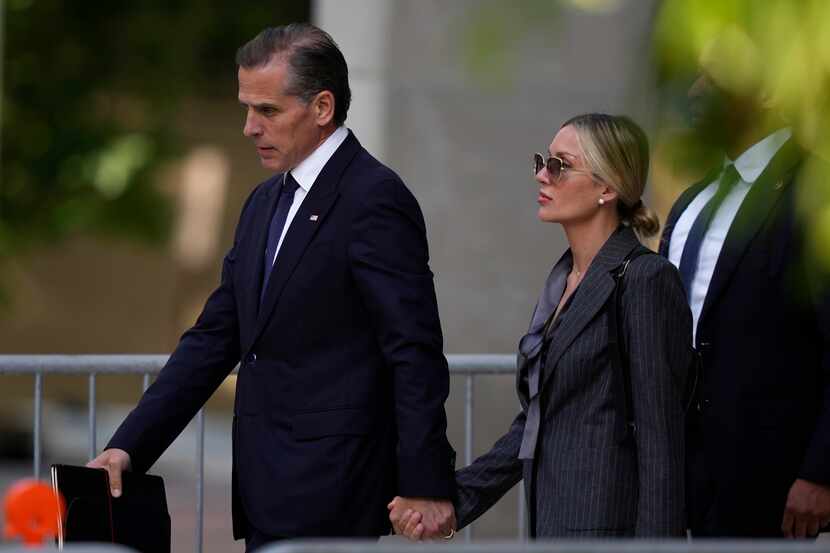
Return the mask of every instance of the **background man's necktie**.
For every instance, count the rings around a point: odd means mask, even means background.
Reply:
[[[740,178],[738,173],[733,164],[729,164],[722,174],[715,194],[707,203],[694,221],[689,233],[682,252],[679,268],[680,275],[688,298],[691,298],[691,288],[698,266],[700,251],[704,237],[713,219],[715,214],[725,198]]]
[[[272,270],[275,263],[275,257],[280,237],[284,228],[289,210],[293,202],[294,194],[299,186],[295,179],[286,171],[279,198],[277,204],[269,229],[266,249],[265,254],[263,280],[261,291],[261,302],[264,297]]]

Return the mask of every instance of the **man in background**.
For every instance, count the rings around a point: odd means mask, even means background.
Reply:
[[[347,64],[330,35],[309,24],[266,29],[237,52],[239,100],[246,114],[244,134],[253,140],[262,165],[276,174],[256,187],[243,207],[232,247],[224,259],[221,283],[209,298],[196,324],[184,334],[166,366],[109,442],[106,450],[89,464],[109,470],[114,496],[121,495],[121,470],[147,471],[236,365],[240,363],[233,422],[233,501],[234,537],[245,537],[248,552],[281,538],[334,536],[375,537],[389,532],[386,505],[396,494],[424,502],[427,520],[433,531],[447,533],[454,527],[451,502],[454,491],[454,453],[447,440],[445,406],[449,382],[423,218],[417,202],[398,176],[370,155],[344,125],[350,100]]]
[[[700,377],[695,405],[689,414],[687,496],[689,523],[693,535],[705,537],[814,537],[830,520],[830,293],[826,271],[809,259],[806,222],[797,211],[798,200],[811,197],[810,168],[830,178],[822,163],[799,148],[792,131],[773,109],[768,96],[762,96],[762,87],[747,86],[741,94],[720,85],[725,68],[710,64],[689,92],[696,106],[697,128],[704,140],[717,142],[726,156],[705,178],[684,192],[671,210],[659,248],[680,270],[694,319],[694,345],[700,356]]]

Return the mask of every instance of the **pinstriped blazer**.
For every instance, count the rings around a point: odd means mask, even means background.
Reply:
[[[683,536],[686,528],[684,500],[684,414],[682,395],[693,358],[691,346],[692,319],[676,268],[657,254],[641,256],[632,261],[624,277],[622,304],[622,331],[631,372],[634,417],[638,428],[633,443],[617,444],[614,433],[620,413],[614,396],[615,384],[607,345],[609,304],[615,284],[612,272],[639,243],[632,230],[622,226],[603,245],[583,278],[560,325],[554,330],[540,381],[541,426],[533,460],[518,459],[528,407],[527,364],[520,360],[516,386],[523,407],[506,434],[487,453],[456,473],[458,495],[455,506],[459,528],[471,523],[523,478],[536,537],[655,536]],[[558,263],[547,282],[555,280],[557,271],[569,271],[571,263]],[[536,308],[554,309],[556,302],[540,301]],[[534,313],[534,321],[545,319],[547,314]]]

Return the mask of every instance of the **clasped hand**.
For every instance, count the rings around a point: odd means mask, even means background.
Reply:
[[[830,524],[830,487],[801,479],[796,479],[789,492],[782,521],[782,531],[787,538],[802,538],[816,536],[821,528]]]
[[[456,522],[453,505],[449,500],[422,498],[404,498],[397,496],[388,504],[389,516],[396,534],[403,535],[412,540],[431,539],[443,538],[444,539],[451,539],[455,532]]]

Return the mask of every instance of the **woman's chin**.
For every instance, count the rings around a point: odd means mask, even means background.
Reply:
[[[550,210],[544,207],[540,207],[537,212],[537,217],[540,221],[545,222],[554,223],[559,222],[559,218],[554,214],[550,212]]]

